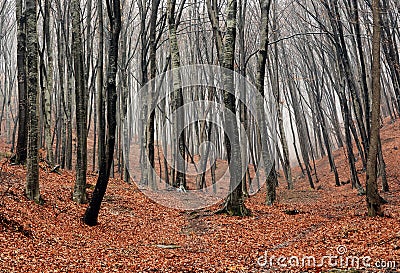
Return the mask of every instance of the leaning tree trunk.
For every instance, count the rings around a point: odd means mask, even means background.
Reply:
[[[365,60],[363,50],[363,46],[362,42],[361,33],[360,20],[358,7],[357,0],[351,0],[353,11],[354,26],[355,30],[357,49],[359,57],[360,65],[361,86],[362,92],[364,96],[365,116],[367,135],[370,136],[370,105],[369,90],[367,82],[367,76]]]
[[[304,116],[300,110],[300,103],[298,95],[295,89],[293,76],[289,73],[293,73],[290,70],[287,59],[287,55],[283,47],[283,53],[285,65],[286,72],[288,76],[288,87],[289,91],[292,101],[292,105],[294,113],[294,117],[296,122],[297,132],[299,137],[299,141],[301,153],[304,162],[305,168],[310,185],[313,190],[315,187],[312,177],[311,172],[311,166],[309,156],[309,149],[310,145],[308,141],[308,135],[306,127],[306,121]]]
[[[22,10],[22,0],[16,0],[16,13],[18,33],[17,36],[17,60],[18,82],[18,99],[19,103],[18,130],[18,135],[16,151],[16,155],[14,163],[19,164],[25,164],[27,157],[27,96],[26,91],[27,87],[26,72],[26,35],[25,30],[26,24],[25,19],[25,15]]]
[[[76,180],[73,195],[73,200],[79,204],[86,203],[86,182],[87,160],[87,91],[85,87],[84,67],[83,58],[83,46],[81,29],[80,2],[79,0],[74,0],[71,2],[72,16],[72,52],[74,68],[75,84],[76,115],[77,139],[77,149],[76,176]]]
[[[108,57],[107,88],[106,87],[107,105],[107,133],[106,156],[106,161],[103,161],[100,170],[96,185],[93,194],[93,196],[87,209],[84,216],[84,221],[87,225],[92,226],[96,225],[98,221],[98,216],[101,204],[107,188],[111,170],[113,163],[114,152],[116,133],[116,127],[117,123],[116,118],[117,106],[116,104],[117,100],[116,77],[118,69],[118,51],[119,39],[121,28],[121,21],[120,0],[115,0],[106,6],[109,15],[110,29],[110,35]]]
[[[38,42],[36,13],[37,9],[37,5],[36,0],[26,0],[26,18],[27,64],[27,85],[28,107],[28,136],[27,159],[26,195],[31,200],[33,200],[40,204],[41,200],[39,189],[39,176],[38,153],[38,115],[37,113],[38,103],[37,99],[38,95]]]
[[[378,192],[377,179],[377,157],[379,150],[380,113],[381,92],[380,79],[381,74],[380,51],[381,26],[380,25],[379,0],[373,0],[372,4],[373,16],[373,39],[372,54],[373,58],[372,69],[372,96],[371,129],[370,142],[368,154],[366,178],[367,178],[366,187],[366,198],[369,216],[373,216],[382,215],[381,206],[381,198]]]
[[[279,132],[283,155],[283,166],[285,177],[287,181],[287,189],[293,189],[294,187],[290,162],[289,150],[287,140],[286,134],[284,128],[283,119],[283,115],[280,103],[281,98],[280,97],[279,67],[278,45],[276,42],[274,45],[274,68],[269,67],[270,76],[272,77],[273,87],[272,87],[276,105],[277,116]],[[277,22],[276,5],[274,5],[273,20],[273,29],[276,30],[277,28]],[[273,39],[277,40],[279,34],[274,30]]]

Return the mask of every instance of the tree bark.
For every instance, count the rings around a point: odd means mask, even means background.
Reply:
[[[38,47],[37,22],[36,18],[37,6],[36,0],[26,0],[26,24],[27,58],[27,81],[28,109],[28,138],[27,161],[26,195],[30,200],[34,200],[37,204],[41,202],[41,198],[39,188],[39,176],[38,153],[38,137],[39,133],[38,126],[38,104],[37,100],[38,94]]]
[[[269,15],[271,4],[271,0],[265,0],[261,2],[261,19],[262,25],[260,41],[260,49],[257,58],[257,67],[256,86],[260,95],[257,101],[257,112],[261,134],[261,152],[264,163],[267,187],[267,199],[266,203],[271,206],[274,202],[276,197],[276,183],[275,164],[272,162],[271,155],[267,152],[270,151],[269,144],[267,140],[267,130],[265,120],[266,120],[264,106],[264,101],[265,93],[264,95],[265,77],[266,65],[268,53],[268,45],[269,23]]]
[[[105,143],[106,125],[105,110],[104,87],[104,41],[103,43],[104,37],[103,8],[103,0],[98,0],[98,10],[99,38],[98,49],[99,53],[98,58],[97,87],[97,107],[98,111],[97,115],[98,121],[98,133],[97,131],[98,139],[98,154],[97,158],[98,160],[97,167],[99,171],[106,159],[105,156]]]
[[[19,112],[18,117],[18,135],[16,151],[16,155],[14,163],[19,164],[25,164],[27,157],[27,118],[28,120],[27,111],[27,96],[26,91],[27,87],[26,70],[26,35],[25,31],[26,25],[26,19],[25,14],[22,10],[22,4],[23,0],[16,0],[16,5],[17,31],[18,31],[17,38],[17,59],[18,81],[18,101],[19,103],[18,108]]]
[[[368,211],[368,216],[374,217],[383,215],[381,208],[381,198],[378,191],[377,180],[377,157],[379,150],[380,119],[381,86],[380,84],[381,72],[380,52],[381,46],[380,42],[381,40],[381,36],[380,13],[379,0],[372,0],[373,22],[373,41],[372,54],[373,58],[372,69],[372,96],[371,129],[370,141],[367,164],[366,181],[366,199]]]
[[[242,164],[240,147],[239,134],[236,117],[236,100],[235,95],[231,93],[234,92],[234,61],[236,32],[236,24],[237,2],[236,0],[229,0],[227,8],[227,26],[225,38],[224,50],[223,67],[229,71],[224,73],[223,80],[225,90],[229,90],[231,92],[224,91],[223,97],[225,106],[225,119],[224,130],[226,131],[225,136],[225,142],[228,159],[230,174],[230,193],[225,202],[225,210],[228,214],[238,216],[244,216],[250,214],[244,203],[244,197],[242,189],[242,185],[243,181],[241,176]],[[229,135],[231,139],[228,138]]]
[[[72,52],[74,68],[75,88],[76,114],[77,140],[77,151],[76,174],[76,180],[72,200],[79,204],[87,203],[86,190],[87,155],[87,91],[85,85],[84,64],[83,47],[81,27],[80,4],[80,0],[71,0],[72,32]]]
[[[151,166],[147,166],[147,180],[151,188],[155,189],[155,180],[154,173],[155,163],[154,140],[155,110],[151,105],[156,95],[155,85],[152,81],[148,95],[148,115],[149,119],[147,123],[146,139],[147,153],[148,159]],[[150,74],[150,80],[152,80],[156,77],[157,73],[156,53],[157,49],[156,32],[157,16],[160,0],[152,0],[152,7],[150,19],[150,30],[149,34],[150,50],[149,54]]]
[[[102,163],[97,181],[92,198],[84,216],[84,222],[91,227],[98,223],[98,216],[103,198],[107,188],[111,170],[113,163],[116,134],[116,127],[117,123],[116,118],[117,107],[116,106],[117,98],[116,77],[118,69],[118,53],[119,39],[121,28],[121,19],[120,0],[112,0],[111,3],[107,0],[107,10],[109,15],[110,27],[110,37],[108,55],[107,88],[106,87],[107,105],[107,133],[106,156],[106,161]]]
[[[54,68],[53,61],[53,50],[51,41],[50,28],[50,19],[51,1],[45,0],[45,5],[44,12],[45,10],[43,27],[44,33],[44,38],[47,55],[48,60],[46,77],[46,82],[44,86],[43,106],[43,110],[44,120],[43,118],[44,126],[44,133],[46,153],[46,158],[50,165],[53,165],[54,163],[52,144],[52,139],[51,128],[52,130],[51,111],[52,107],[51,100],[51,94],[53,90],[53,72]]]
[[[176,111],[183,105],[183,96],[182,92],[180,75],[177,70],[180,66],[180,57],[178,44],[176,31],[177,31],[176,27],[177,23],[175,16],[175,12],[176,0],[168,0],[168,14],[169,36],[172,69],[174,70],[173,76],[174,96],[174,105],[173,110]],[[173,182],[173,186],[185,189],[186,187],[186,176],[184,172],[185,168],[185,143],[184,120],[185,115],[182,107],[175,116],[176,117],[175,124],[176,144],[177,144],[175,156],[176,165],[177,169],[175,180]]]

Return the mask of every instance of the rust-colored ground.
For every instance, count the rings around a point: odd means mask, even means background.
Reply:
[[[246,206],[252,210],[252,216],[243,218],[212,214],[212,210],[192,213],[183,212],[163,207],[150,201],[134,186],[115,179],[111,180],[100,214],[100,224],[95,227],[87,227],[80,221],[87,205],[76,205],[70,200],[74,181],[74,173],[66,171],[59,175],[41,170],[41,194],[46,201],[43,207],[27,200],[23,195],[25,171],[22,167],[8,165],[5,159],[2,160],[0,196],[0,272],[269,272],[269,265],[262,267],[256,263],[272,259],[275,271],[279,269],[300,273],[304,256],[315,256],[317,265],[327,255],[338,256],[335,267],[325,258],[323,271],[334,268],[350,269],[351,264],[346,265],[346,258],[358,257],[361,267],[363,257],[370,256],[371,272],[390,272],[376,267],[376,262],[395,261],[400,269],[400,122],[384,126],[382,135],[390,192],[381,194],[389,203],[384,208],[386,218],[366,218],[365,196],[360,196],[348,185],[334,188],[334,177],[330,171],[327,158],[318,161],[319,190],[310,190],[306,179],[298,178],[295,182],[295,191],[284,190],[285,181],[281,181],[277,203],[272,207],[264,206],[265,190],[246,201]],[[347,181],[349,172],[343,149],[334,153],[342,181]],[[276,264],[279,256],[287,257],[280,262],[289,266],[288,259],[296,265],[293,255],[299,258],[299,266],[283,267]],[[318,266],[307,268],[308,272],[322,272]],[[94,185],[96,176],[88,174],[89,184]],[[298,215],[287,215],[286,210],[298,210]],[[365,173],[359,175],[361,182],[365,185]],[[7,146],[3,144],[0,148],[4,157]],[[298,177],[299,173],[295,168],[293,176]]]

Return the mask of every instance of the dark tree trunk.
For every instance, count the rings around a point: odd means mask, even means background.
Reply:
[[[26,20],[25,15],[22,11],[22,4],[23,0],[16,0],[16,13],[18,33],[17,36],[17,59],[18,81],[18,99],[19,103],[18,126],[18,134],[16,151],[16,155],[14,163],[19,164],[25,164],[27,157],[27,111],[27,97],[26,90],[27,86],[26,75],[26,32],[25,34]]]
[[[358,7],[357,0],[351,0],[353,11],[355,30],[356,39],[358,55],[360,62],[360,73],[361,87],[363,92],[364,98],[365,113],[365,117],[367,134],[369,138],[370,132],[370,100],[369,91],[368,87],[367,80],[366,66],[364,57],[362,40],[361,35],[361,31],[359,13]]]
[[[119,39],[121,28],[121,21],[120,0],[114,0],[110,2],[107,0],[107,10],[109,15],[110,25],[110,36],[108,58],[107,86],[106,90],[107,102],[107,135],[106,156],[106,160],[100,167],[100,171],[94,191],[93,196],[87,209],[84,216],[84,221],[87,225],[92,226],[96,225],[98,221],[98,216],[103,198],[105,194],[107,187],[113,162],[116,132],[116,114],[117,110],[116,103],[117,101],[116,76],[118,68],[118,51]]]
[[[97,131],[98,139],[98,146],[97,157],[98,161],[97,169],[100,170],[101,166],[105,164],[106,160],[105,151],[106,143],[105,139],[106,129],[105,106],[104,91],[104,64],[103,66],[104,58],[104,34],[103,11],[103,0],[98,0],[98,13],[99,35],[99,42],[98,47],[99,55],[97,81],[97,106],[98,114],[97,112],[98,124],[98,133]]]
[[[382,215],[381,206],[382,201],[378,191],[377,180],[377,157],[379,150],[380,117],[381,86],[380,84],[381,74],[380,49],[381,33],[379,0],[372,0],[373,20],[373,43],[372,54],[373,58],[372,69],[372,102],[371,125],[371,129],[370,144],[368,154],[366,180],[366,199],[368,211],[368,216],[373,216]]]
[[[155,164],[154,139],[155,111],[151,104],[155,98],[156,92],[155,88],[156,88],[155,84],[152,81],[150,88],[148,96],[148,100],[149,114],[148,112],[149,119],[146,128],[146,138],[147,154],[150,165],[151,166],[147,166],[147,180],[151,188],[155,188],[155,177],[153,176],[154,172]],[[154,79],[157,74],[157,68],[156,57],[157,45],[156,34],[157,14],[160,2],[160,0],[152,0],[152,7],[150,19],[150,31],[149,35],[150,49],[149,55],[150,73],[150,80]]]

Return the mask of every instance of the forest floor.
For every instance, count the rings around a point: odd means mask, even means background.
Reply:
[[[190,213],[163,207],[149,200],[134,186],[112,178],[99,217],[99,224],[94,227],[85,226],[80,219],[88,205],[77,205],[71,201],[71,194],[74,183],[74,172],[64,171],[60,175],[41,169],[41,193],[45,201],[44,205],[38,205],[24,198],[25,168],[18,166],[10,166],[6,158],[2,158],[0,177],[0,272],[272,272],[279,271],[294,272],[326,272],[333,269],[361,268],[365,265],[370,266],[366,272],[398,272],[385,267],[400,267],[400,122],[383,126],[382,139],[390,192],[381,194],[389,202],[384,207],[385,217],[371,218],[366,216],[365,196],[358,196],[349,184],[338,187],[334,186],[334,176],[330,171],[327,157],[316,162],[319,179],[318,190],[310,190],[306,178],[299,177],[299,170],[294,169],[295,191],[286,190],[283,178],[278,189],[278,201],[272,208],[265,205],[265,189],[247,200],[246,205],[252,212],[251,217],[232,217],[225,215],[218,215],[209,210]],[[343,148],[335,152],[335,157],[342,182],[349,180],[349,172]],[[95,185],[96,174],[87,174],[90,185]],[[365,172],[358,176],[365,185]],[[7,147],[3,145],[1,156],[5,156]],[[288,215],[287,211],[292,211],[294,215]],[[311,257],[315,258],[315,266]]]

